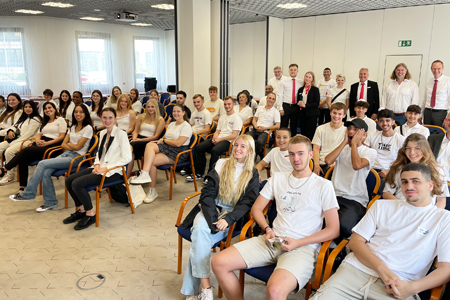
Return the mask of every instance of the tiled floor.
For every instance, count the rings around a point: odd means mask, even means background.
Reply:
[[[175,224],[182,199],[194,192],[193,183],[186,183],[183,177],[179,176],[178,184],[174,184],[174,193],[173,200],[168,200],[169,184],[163,172],[159,172],[157,183],[159,198],[151,204],[143,204],[136,209],[136,213],[132,216],[130,209],[119,203],[109,203],[106,191],[101,199],[100,212],[100,227],[92,226],[86,230],[78,231],[73,230],[73,225],[63,225],[62,220],[75,210],[73,203],[69,197],[69,209],[64,209],[64,179],[54,180],[59,203],[56,209],[39,214],[34,210],[43,203],[42,196],[38,196],[34,201],[18,203],[12,201],[7,197],[18,189],[18,182],[0,188],[0,299],[181,299],[186,299],[179,293],[189,252],[189,243],[185,241],[183,249],[183,275],[176,274],[177,260],[177,236]],[[245,299],[265,299],[265,284],[246,276]],[[92,273],[104,274],[105,280],[99,279],[93,275],[81,278]],[[289,299],[303,299],[302,293],[290,297]],[[186,206],[187,213],[197,200]],[[212,275],[212,284],[217,287],[217,282]],[[215,295],[217,300],[217,289]]]

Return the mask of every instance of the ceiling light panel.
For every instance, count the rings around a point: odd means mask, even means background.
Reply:
[[[21,9],[15,10],[16,13],[33,14],[40,14],[44,13],[43,11],[33,10]]]
[[[165,10],[172,10],[174,9],[174,5],[172,4],[158,4],[154,5],[151,5],[151,7]]]
[[[83,20],[96,21],[100,21],[104,20],[104,18],[88,17],[83,17],[79,19]]]
[[[144,23],[132,23],[129,25],[138,26],[144,27],[151,26],[152,26],[152,24]]]
[[[53,2],[44,2],[46,3],[42,3],[41,5],[46,6],[60,8],[69,8],[74,6],[74,5],[69,3]]]
[[[304,8],[308,6],[300,3],[286,3],[284,4],[279,4],[275,7],[277,7],[285,9],[295,9]]]

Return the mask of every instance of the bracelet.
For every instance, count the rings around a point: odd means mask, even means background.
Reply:
[[[266,232],[267,234],[267,231],[273,231],[271,227],[270,229],[270,226],[266,226],[268,227],[264,227],[266,228],[264,229]]]

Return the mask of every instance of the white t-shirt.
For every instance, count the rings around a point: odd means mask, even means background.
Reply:
[[[354,200],[366,207],[370,199],[367,190],[366,179],[375,161],[377,154],[375,150],[362,145],[358,149],[358,153],[360,157],[369,160],[369,165],[357,171],[353,169],[351,157],[351,147],[347,144],[337,158],[336,163],[331,180],[334,186],[336,192],[336,196],[339,196],[349,200]]]
[[[90,111],[90,116],[93,123],[94,128],[96,126],[102,126],[103,124],[101,119],[102,118],[98,116],[96,110],[95,112],[91,110]]]
[[[282,151],[281,151],[279,147],[274,147],[263,159],[266,163],[271,164],[270,169],[270,174],[272,177],[275,172],[283,172],[292,171],[293,169],[289,159],[289,155],[288,150]]]
[[[333,79],[328,80],[330,81],[325,81],[324,79],[320,79],[318,82],[318,86],[320,94],[320,101],[325,101],[328,96],[327,97],[327,92],[328,90],[333,88],[337,85],[335,80]],[[326,104],[325,103],[324,108],[328,108]]]
[[[402,134],[406,139],[410,134],[414,133],[418,133],[424,135],[427,140],[431,132],[426,127],[421,125],[418,123],[412,127],[410,128],[406,123],[401,126],[397,126],[394,130],[394,131],[400,133],[398,134]],[[403,135],[401,132],[401,128],[403,132]]]
[[[141,113],[142,105],[142,104],[139,100],[137,101],[136,102],[132,104],[132,110],[136,112],[136,115],[138,115]]]
[[[257,126],[268,127],[274,126],[276,123],[280,123],[281,117],[279,111],[274,107],[273,106],[270,110],[269,108],[267,111],[265,107],[259,107],[256,112],[254,117],[257,118]],[[264,132],[269,133],[269,129]]]
[[[75,130],[76,126],[72,126],[70,129],[70,135],[69,142],[73,144],[77,144],[83,136],[84,137],[88,139],[80,150],[76,151],[79,155],[82,155],[86,153],[88,149],[90,142],[91,139],[93,135],[93,130],[92,126],[88,125],[87,125],[78,132],[75,132]]]
[[[183,142],[183,146],[189,145],[190,143],[190,139],[192,135],[192,128],[189,123],[185,121],[179,125],[176,125],[176,122],[171,122],[168,127],[164,138],[167,139],[173,140],[177,140],[181,136],[188,137],[188,138],[184,144]]]
[[[249,118],[253,117],[253,112],[251,107],[247,106],[240,111],[239,112],[240,107],[237,105],[235,105],[234,108],[235,114],[236,114],[241,118],[243,122],[247,121]]]
[[[240,132],[243,126],[243,123],[241,118],[235,113],[234,112],[231,116],[225,114],[225,115],[221,116],[218,122],[217,130],[221,130],[218,136],[219,138],[224,137],[230,135],[236,130]],[[233,140],[228,140],[231,141]]]
[[[190,124],[193,125],[192,128],[193,132],[197,132],[201,130],[205,129],[205,125],[209,124],[210,126],[212,123],[212,116],[210,112],[205,108],[201,111],[195,110],[192,114],[190,120]]]
[[[386,137],[382,135],[382,131],[380,131],[372,134],[368,135],[364,143],[364,144],[373,149],[377,150],[377,158],[373,167],[374,169],[379,170],[388,170],[397,157],[398,151],[403,145],[405,138],[400,134],[394,131],[394,135],[390,137]]]
[[[40,105],[38,109],[38,112],[41,116],[42,118],[44,115],[44,111],[43,109],[46,102],[50,102],[54,104],[55,105],[57,110],[59,111],[59,104],[57,102],[52,99],[48,101],[40,101]]]
[[[219,99],[215,100],[217,101],[213,101],[209,100],[204,103],[204,107],[211,113],[212,117],[213,118],[215,118],[217,116],[221,116],[225,114],[226,114],[225,107],[224,109],[224,104],[223,100]]]
[[[236,163],[235,175],[235,179],[234,192],[236,192],[238,177],[242,174],[244,167],[244,163]],[[216,163],[214,167],[214,168],[219,175],[223,167],[223,166],[227,159],[219,159]]]
[[[104,106],[104,108],[108,107],[112,107],[113,108],[117,111],[117,106],[119,102],[118,98],[115,104],[111,103],[111,100],[109,96]]]
[[[350,91],[346,90],[336,98],[332,103],[332,104],[337,103],[341,103],[346,104],[346,101],[349,97],[349,92]],[[344,88],[340,88],[334,87],[332,88],[327,90],[326,95],[326,97],[331,97],[331,99],[332,99],[341,92]],[[325,103],[324,107],[327,108],[327,106]]]
[[[60,133],[62,133],[66,132],[67,128],[67,124],[64,118],[60,117],[56,118],[52,123],[47,123],[43,129],[38,132],[42,134],[42,135],[48,138],[54,139],[58,138]]]
[[[370,118],[369,119],[366,115],[363,119],[368,126],[367,136],[368,136],[373,133],[377,132],[377,128],[376,127],[377,125],[375,121]],[[356,119],[356,117],[354,118],[350,118],[349,120],[351,121],[355,119]]]
[[[278,95],[275,94],[276,100],[273,106],[279,111],[283,109],[282,107],[282,103],[277,99],[279,99]],[[260,108],[262,105],[262,107],[266,106],[267,102],[267,96],[265,96],[260,99],[259,104]]]
[[[69,126],[73,125],[72,124],[72,118],[73,112],[76,106],[74,102],[71,102],[71,103],[68,107],[66,111],[66,117],[65,119],[69,121]],[[82,104],[88,108],[88,112],[90,109],[90,107],[84,103]]]
[[[436,255],[439,262],[450,262],[450,215],[447,211],[437,208],[431,204],[425,207],[416,207],[404,201],[398,200],[383,201],[377,200],[360,222],[352,229],[368,241],[367,246],[387,267],[403,280],[408,281],[415,281],[425,277]],[[378,273],[361,263],[352,252],[345,258],[344,262],[349,264],[369,275],[379,277]]]
[[[313,172],[309,177],[298,179],[291,175],[292,172],[276,172],[269,179],[263,190],[259,193],[266,199],[276,199],[277,215],[273,223],[273,229],[276,236],[289,237],[296,239],[307,237],[321,230],[323,224],[324,212],[330,209],[339,208],[334,190],[330,181],[320,177]],[[310,246],[317,250],[320,244],[311,244]]]
[[[345,137],[346,133],[346,128],[342,123],[342,126],[336,129],[332,129],[331,123],[327,123],[317,127],[315,134],[312,141],[312,144],[320,146],[320,157],[319,164],[321,165],[325,164],[325,157],[335,149],[342,141]]]

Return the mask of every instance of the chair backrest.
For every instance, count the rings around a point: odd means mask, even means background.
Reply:
[[[150,99],[150,97],[148,96],[144,96],[141,100],[142,105],[144,106]]]
[[[160,139],[164,137],[167,129],[167,127],[164,127],[162,132],[161,133],[160,137],[158,138]]]
[[[198,138],[197,134],[193,133],[192,134],[192,135],[190,139],[189,148],[192,149],[196,144]]]
[[[430,132],[430,134],[433,134],[446,133],[446,130],[443,128],[439,126],[431,125],[424,124],[423,126],[428,128],[428,129]]]
[[[92,101],[91,100],[87,100],[83,103],[86,105],[90,107],[92,105]]]
[[[159,99],[160,103],[164,106],[168,105],[170,102],[170,100],[171,94],[167,92],[165,92],[161,94]]]
[[[172,115],[173,107],[174,109],[174,104],[170,103],[172,104],[167,105],[165,108],[165,110],[168,116],[171,116]]]
[[[103,99],[104,103],[107,101],[108,97],[107,96],[103,96]]]
[[[310,159],[309,164],[310,170],[313,171],[314,169],[314,163],[312,159]]]
[[[217,126],[217,122],[213,121],[212,122],[212,123],[210,127],[209,133],[214,133],[216,130]]]
[[[95,156],[97,151],[99,138],[98,139],[98,135],[96,134],[91,138],[89,147],[87,153],[92,156]]]

